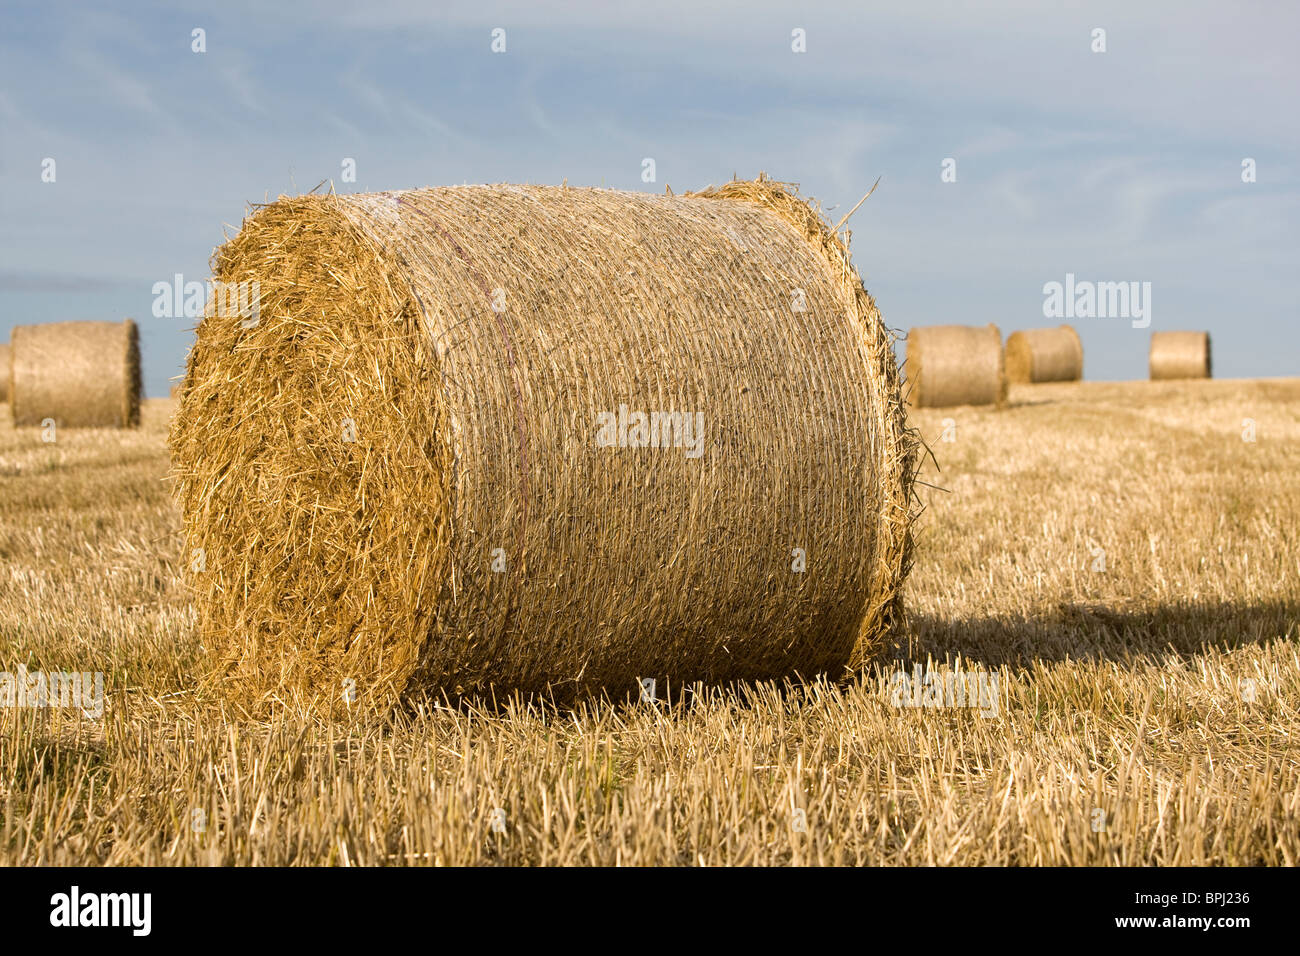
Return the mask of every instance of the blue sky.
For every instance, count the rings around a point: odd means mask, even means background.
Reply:
[[[1151,282],[1151,329],[1209,329],[1218,377],[1300,375],[1300,178],[1298,113],[1300,6],[1240,3],[943,4],[781,3],[708,4],[662,0],[646,4],[341,2],[257,6],[226,0],[219,4],[7,3],[0,19],[0,340],[14,324],[75,318],[138,319],[144,336],[147,395],[161,395],[183,363],[193,321],[152,317],[154,282],[207,279],[211,252],[254,203],[333,180],[338,192],[471,182],[559,182],[678,192],[762,171],[799,184],[838,220],[880,176],[880,187],[852,219],[854,259],[890,326],[996,322],[1004,332],[1043,325],[1043,285],[1073,272],[1080,280]],[[1144,378],[1149,331],[1118,318],[1078,319],[1089,379]],[[356,160],[357,183],[340,181],[345,157]],[[1255,159],[1257,182],[1242,183],[1242,159]],[[957,182],[941,182],[942,163],[956,159]],[[193,29],[205,30],[206,53],[191,52]],[[655,159],[656,183],[640,180],[645,157]],[[496,27],[506,30],[506,53],[490,50]],[[1106,53],[1092,52],[1094,28],[1106,30]],[[790,49],[795,28],[805,30],[807,53]],[[55,182],[41,182],[45,158],[55,159]]]

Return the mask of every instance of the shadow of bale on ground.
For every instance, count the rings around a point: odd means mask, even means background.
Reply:
[[[1059,603],[1026,615],[965,618],[948,618],[922,613],[911,614],[909,632],[879,658],[909,663],[960,658],[991,667],[1023,667],[1034,661],[1097,660],[1129,661],[1139,657],[1192,656],[1212,647],[1226,649],[1284,639],[1300,630],[1300,598],[1253,602],[1226,602],[1144,606],[1119,606],[1090,603]]]

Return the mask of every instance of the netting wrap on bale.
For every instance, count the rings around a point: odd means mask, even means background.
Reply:
[[[870,649],[897,619],[909,560],[915,442],[906,428],[890,334],[836,235],[787,186],[760,179],[678,196],[557,187],[499,185],[285,198],[259,209],[213,258],[217,280],[260,283],[257,324],[207,314],[191,353],[170,442],[202,630],[222,695],[249,707],[292,698],[392,700],[421,693],[546,692],[558,699],[599,691],[623,694],[640,679],[685,683],[842,671],[854,652]]]
[[[1077,332],[1070,325],[1062,325],[1056,328],[1033,329],[1014,332],[1007,339],[1005,350],[1005,365],[1008,381],[1012,383],[1030,383],[1064,381],[1076,381],[1082,378],[1083,360],[1083,349]]]
[[[1001,335],[997,326],[991,324],[985,327],[952,325],[915,327],[908,331],[905,364],[906,393],[909,401],[917,407],[942,407],[964,405],[1003,405],[1008,394]]]
[[[1170,379],[1210,378],[1212,374],[1210,336],[1208,332],[1169,331],[1152,333],[1150,342],[1149,371],[1151,380]]]
[[[141,372],[138,328],[129,318],[123,322],[75,321],[13,327],[10,339],[11,357],[10,402],[13,421],[16,426],[38,425],[50,418],[60,427],[129,427],[138,425],[141,391]]]

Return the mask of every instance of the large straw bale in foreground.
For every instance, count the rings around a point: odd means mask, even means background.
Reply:
[[[905,368],[906,388],[909,401],[917,407],[941,407],[963,405],[1001,405],[1006,401],[1007,389],[1001,334],[997,326],[991,324],[985,327],[954,325],[912,327],[907,336]]]
[[[1210,338],[1209,332],[1169,331],[1151,333],[1149,360],[1149,371],[1151,380],[1168,379],[1210,378],[1212,373]]]
[[[673,683],[842,671],[855,648],[868,650],[896,620],[909,559],[914,443],[906,428],[890,336],[841,243],[810,207],[780,184],[760,179],[675,197],[590,189],[503,185],[287,198],[261,208],[213,258],[217,280],[261,283],[257,325],[209,314],[200,323],[170,441],[202,631],[222,694],[253,709],[273,699],[338,703],[355,681],[356,701],[389,703],[399,695],[545,690],[562,700],[601,689],[622,696],[642,677]],[[645,447],[636,414],[676,411],[678,429]]]
[[[6,344],[0,344],[0,402],[8,402],[9,398],[9,384],[11,372],[10,363],[10,347]]]
[[[11,334],[10,406],[15,426],[40,425],[47,417],[62,427],[126,427],[139,425],[141,374],[138,328],[130,318],[123,322],[75,321],[13,327]]]
[[[1077,332],[1068,324],[1059,327],[1016,331],[1008,337],[1005,349],[1005,365],[1008,381],[1012,383],[1031,383],[1081,380],[1083,365],[1083,348]]]

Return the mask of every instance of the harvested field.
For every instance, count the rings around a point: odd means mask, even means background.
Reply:
[[[64,710],[0,708],[0,864],[555,864],[580,863],[1291,864],[1300,858],[1300,484],[1300,380],[1012,385],[1007,408],[921,409],[911,415],[943,467],[925,462],[923,498],[914,569],[906,586],[910,628],[855,680],[782,692],[768,684],[703,695],[688,708],[587,706],[575,712],[480,706],[334,721],[287,712],[272,723],[242,719],[196,693],[201,663],[195,614],[181,585],[179,516],[163,486],[168,400],[146,400],[139,431],[62,430],[54,445],[25,430],[0,430],[0,670],[105,670],[106,712],[97,722]],[[890,690],[898,672],[942,662],[999,678],[998,714],[985,717],[970,707],[895,707]]]

